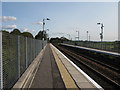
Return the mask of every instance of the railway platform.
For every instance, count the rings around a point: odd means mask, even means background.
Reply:
[[[71,45],[62,43],[61,45],[64,45],[76,48],[81,49],[92,51],[96,52],[103,53],[107,55],[120,56],[120,53],[116,52],[114,52],[102,50],[90,48],[79,46]]]
[[[99,85],[92,79],[79,68],[71,61],[62,53],[55,47],[51,44],[48,44],[43,50],[36,58],[33,62],[21,77],[18,81],[13,87],[13,89],[15,88],[19,89],[24,88],[39,88],[39,89],[43,88],[47,88],[51,89],[53,88],[60,89],[64,90],[72,88],[72,89],[79,90],[85,89],[92,90],[103,90],[103,88]]]

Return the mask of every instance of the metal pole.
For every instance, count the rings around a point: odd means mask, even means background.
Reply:
[[[25,38],[26,42],[26,69],[28,66],[28,57],[27,46],[27,37]]]
[[[45,23],[45,19],[43,19],[43,41],[44,39],[44,29]]]
[[[18,77],[20,77],[20,36],[18,36]]]
[[[90,34],[89,36],[89,42],[90,40]]]
[[[78,32],[78,42],[79,40],[79,30]]]
[[[102,43],[103,37],[103,27],[104,27],[102,23],[98,23],[96,24],[101,25],[101,30],[100,37]]]
[[[100,25],[101,25],[101,30],[100,37],[102,43],[103,40],[103,27],[104,27],[102,23],[96,23]]]
[[[69,41],[70,39],[70,33],[69,35]]]
[[[103,27],[104,27],[102,23],[101,25],[101,43],[103,40]]]
[[[78,38],[77,36],[79,42],[79,31],[75,31],[78,32]]]
[[[44,32],[45,20],[45,19],[43,19],[43,30]]]
[[[3,65],[2,52],[2,32],[0,32],[0,89],[2,90],[3,88]]]
[[[47,33],[48,30],[49,32],[49,29],[47,29],[46,32],[46,41],[47,39],[49,43],[49,33]]]
[[[88,30],[87,32],[87,42],[88,40]]]

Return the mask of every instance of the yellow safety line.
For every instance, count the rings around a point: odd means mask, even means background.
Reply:
[[[59,69],[60,73],[66,88],[69,89],[69,88],[73,88],[78,90],[80,90],[76,88],[78,88],[75,83],[74,81],[67,70],[66,69],[64,65],[62,63],[59,57],[56,53],[53,47],[50,45],[54,56],[55,58],[55,60]]]

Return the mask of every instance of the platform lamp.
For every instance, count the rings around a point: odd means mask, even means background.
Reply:
[[[43,33],[42,40],[46,39],[45,38],[44,36],[46,32],[45,31],[44,29],[45,25],[45,20],[51,20],[48,18],[44,19],[43,20]],[[44,46],[42,42],[42,50]]]
[[[48,18],[44,19],[43,20],[43,36],[45,33],[45,29],[44,31],[45,24],[45,20],[51,20]],[[43,39],[44,41],[44,36]]]
[[[49,40],[49,34],[47,34],[47,30],[48,31],[50,30],[48,29],[45,30],[47,37],[45,38],[48,38],[48,42]]]

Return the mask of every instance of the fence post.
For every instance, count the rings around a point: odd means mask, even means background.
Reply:
[[[0,32],[0,90],[4,89],[3,88],[3,65],[2,52],[2,32]]]
[[[20,77],[20,36],[18,36],[18,77]]]
[[[28,66],[28,57],[27,46],[27,37],[25,38],[26,42],[26,69]]]

